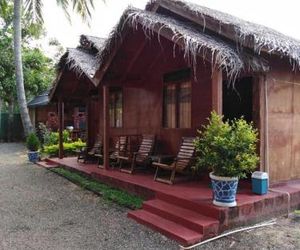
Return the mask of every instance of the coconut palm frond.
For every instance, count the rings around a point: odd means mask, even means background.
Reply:
[[[92,15],[91,10],[94,9],[94,0],[56,0],[58,6],[59,6],[64,10],[65,14],[69,21],[70,21],[69,7],[73,6],[72,7],[73,11],[74,11],[81,17],[83,21],[89,23],[91,16]]]
[[[57,5],[62,8],[63,12],[64,10],[65,15],[69,22],[71,22],[70,15],[68,9],[69,4],[69,0],[56,0]]]
[[[26,15],[28,15],[31,19],[33,24],[34,23],[43,23],[43,14],[42,16],[43,1],[41,0],[25,0],[24,3],[24,8]]]
[[[88,22],[91,17],[91,9],[95,8],[94,7],[94,1],[92,0],[72,0],[73,6],[73,10],[82,17],[83,20]]]

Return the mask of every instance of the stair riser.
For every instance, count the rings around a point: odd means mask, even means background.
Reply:
[[[197,204],[194,202],[176,197],[166,194],[157,192],[156,194],[156,198],[167,202],[184,208],[192,210],[201,214],[205,216],[211,217],[215,219],[219,220],[224,217],[223,212],[223,211],[216,209],[215,209],[211,206],[207,206],[203,204]]]
[[[182,225],[192,230],[199,232],[205,236],[210,235],[215,235],[219,232],[218,231],[219,224],[217,223],[212,222],[211,224],[205,226],[194,222],[190,220],[171,213],[168,211],[162,210],[159,208],[150,205],[144,202],[143,207],[143,208],[148,211],[158,215],[166,219],[170,220],[174,222]]]
[[[203,237],[196,238],[188,241],[173,234],[153,224],[146,221],[141,218],[130,213],[128,213],[128,217],[132,219],[133,219],[139,223],[148,227],[154,230],[159,232],[167,237],[172,239],[176,241],[180,244],[184,246],[187,246],[195,244],[201,241]]]

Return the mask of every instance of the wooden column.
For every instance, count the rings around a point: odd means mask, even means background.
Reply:
[[[267,115],[268,110],[267,105],[268,105],[267,100],[267,85],[266,76],[260,76],[258,80],[259,90],[259,134],[260,164],[260,171],[264,171],[269,173],[268,144],[268,118],[267,120],[268,114]],[[269,177],[269,182],[270,180],[270,175]]]
[[[85,135],[86,145],[90,145],[90,141],[89,128],[90,124],[89,119],[89,99],[88,97],[85,101],[85,118],[86,124]]]
[[[58,110],[59,126],[59,159],[62,159],[64,157],[63,140],[64,121],[64,104],[61,98],[59,98],[58,106]]]
[[[222,70],[213,67],[212,70],[212,110],[216,111],[219,115],[222,115],[223,111],[223,83]]]
[[[110,168],[109,167],[109,87],[105,85],[103,85],[103,167],[106,169]]]

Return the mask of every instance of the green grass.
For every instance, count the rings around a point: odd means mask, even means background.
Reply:
[[[91,179],[78,173],[73,172],[65,169],[61,167],[57,168],[54,168],[50,170],[64,177],[74,183],[75,183],[84,188],[101,195],[105,200],[112,201],[122,206],[127,207],[132,209],[136,209],[141,208],[143,200],[139,197],[118,189],[113,188],[97,181]]]

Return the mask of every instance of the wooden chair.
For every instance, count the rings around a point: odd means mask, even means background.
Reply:
[[[175,177],[176,173],[187,173],[191,168],[194,162],[195,147],[193,141],[196,139],[193,137],[183,137],[182,139],[182,143],[176,158],[174,158],[173,162],[170,164],[165,164],[158,162],[154,162],[153,161],[152,166],[156,167],[156,171],[155,173],[154,180],[165,183],[169,184],[173,184]],[[161,170],[170,171],[171,173],[169,178],[167,179],[160,177],[159,176]]]
[[[126,153],[127,152],[128,138],[127,136],[119,136],[115,144],[114,148],[109,151],[110,156],[109,154],[110,164],[114,166],[115,166],[119,164],[119,161],[118,156],[124,156]],[[98,164],[101,168],[101,166],[103,159],[103,154],[96,154],[96,155],[98,158]]]
[[[155,141],[155,136],[153,135],[142,135],[142,140],[140,144],[137,152],[130,153],[125,156],[120,156],[120,154],[117,158],[119,161],[120,167],[120,171],[132,174],[136,169],[137,165],[141,165],[143,166],[147,165],[147,162],[149,165],[149,156],[153,153]],[[128,163],[130,164],[130,168],[123,168],[124,163]]]
[[[125,155],[127,151],[128,141],[128,137],[126,136],[119,136],[114,148],[110,153],[110,160],[114,161],[118,161],[118,156],[123,156]]]
[[[96,154],[102,154],[103,147],[102,138],[103,137],[98,136],[93,146],[91,147],[85,147],[77,151],[77,161],[81,160],[85,163],[90,160],[96,160],[97,158]]]

